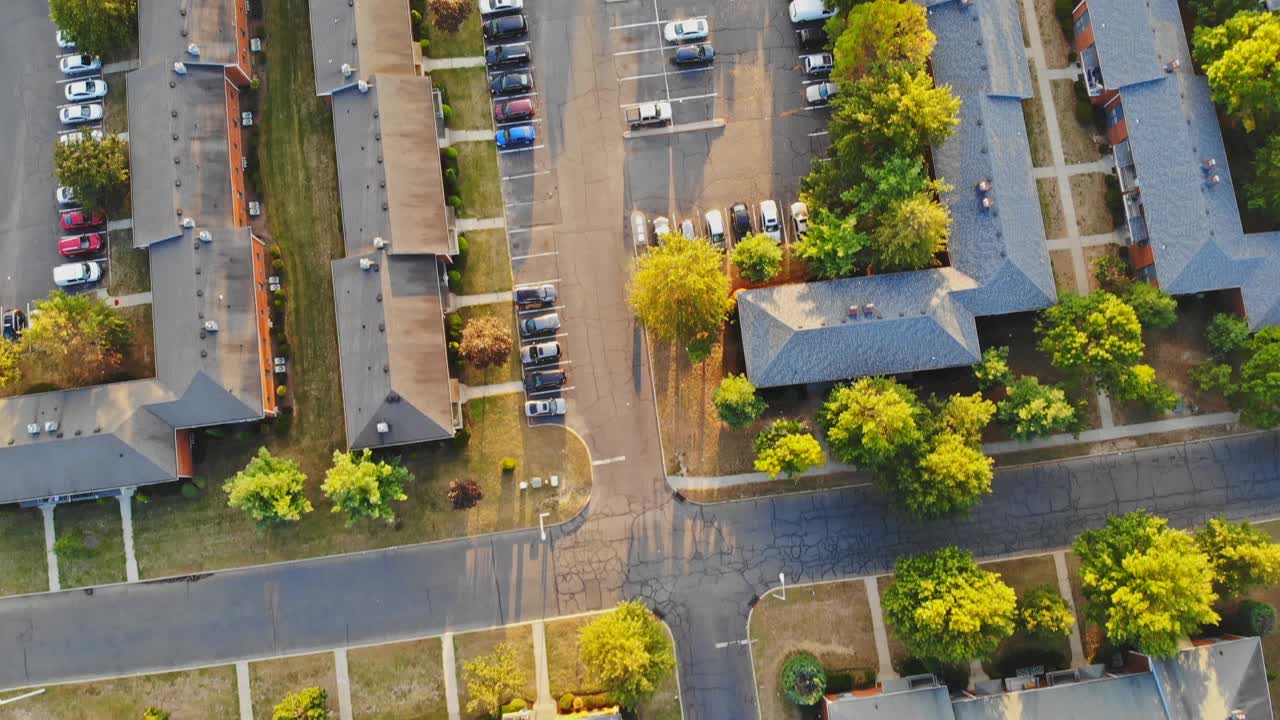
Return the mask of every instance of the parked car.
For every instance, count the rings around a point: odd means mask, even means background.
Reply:
[[[827,77],[834,69],[834,58],[832,54],[826,52],[802,55],[801,60],[806,75],[813,77]]]
[[[55,192],[55,196],[56,200],[59,205],[71,205],[77,202],[72,188],[67,186],[59,186]]]
[[[671,231],[670,220],[664,216],[657,216],[652,220],[654,233],[657,242],[660,242],[663,235],[669,234]]]
[[[738,201],[733,204],[730,209],[731,221],[735,242],[744,238],[752,232],[752,225],[749,208],[745,203]]]
[[[534,126],[528,124],[498,129],[495,135],[496,146],[500,149],[507,149],[531,145],[536,141],[536,132]]]
[[[88,212],[82,209],[62,212],[60,216],[60,225],[63,231],[69,232],[92,229],[106,224],[106,216],[99,212]]]
[[[807,206],[804,202],[796,201],[791,204],[790,211],[794,232],[797,239],[807,233],[809,216]]]
[[[533,86],[532,76],[526,72],[507,72],[495,76],[490,83],[490,90],[492,95],[511,95],[529,93]]]
[[[554,304],[558,298],[557,291],[554,285],[546,284],[540,286],[519,288],[515,289],[515,303],[522,308],[533,307],[539,307]]]
[[[73,257],[86,254],[93,254],[101,251],[104,246],[104,236],[100,233],[86,233],[79,235],[68,235],[61,238],[58,245],[60,255],[67,257]]]
[[[535,106],[532,98],[521,98],[496,103],[494,109],[494,118],[497,123],[520,121],[531,119],[535,114]]]
[[[552,399],[528,401],[525,404],[525,408],[526,416],[530,418],[558,416],[566,414],[566,401],[562,398],[552,398]]]
[[[811,105],[825,105],[829,103],[831,98],[838,94],[838,86],[835,82],[825,81],[810,85],[805,88],[805,94],[806,102]]]
[[[561,356],[561,348],[558,342],[553,341],[525,346],[521,351],[521,357],[523,365],[536,365],[557,362]]]
[[[644,103],[636,106],[629,107],[624,110],[624,117],[628,125],[633,129],[648,126],[663,125],[670,122],[673,116],[671,103],[665,102]]]
[[[7,310],[0,310],[0,339],[13,341],[20,339],[23,331],[28,327],[28,323],[26,315],[23,310],[16,308],[12,308]]]
[[[800,49],[811,50],[824,49],[827,45],[829,37],[824,28],[820,26],[815,27],[807,27],[796,30],[797,44]]]
[[[686,238],[693,239],[697,237],[697,229],[695,220],[691,218],[686,218],[681,222],[680,227],[681,234]]]
[[[681,46],[672,55],[671,62],[678,66],[697,66],[709,64],[714,61],[715,54],[712,45],[703,43],[694,45]]]
[[[520,12],[523,8],[523,0],[479,0],[479,6],[481,15],[492,15],[513,12]]]
[[[496,40],[521,36],[527,33],[528,28],[525,16],[521,14],[513,14],[494,18],[485,22],[482,27],[483,36],[489,40]]]
[[[555,312],[538,315],[533,317],[521,319],[519,325],[521,337],[530,337],[554,333],[561,327],[561,321],[559,315]]]
[[[708,237],[711,242],[717,244],[723,244],[725,241],[725,233],[722,215],[719,210],[712,210],[705,213],[705,218],[707,227]]]
[[[83,261],[59,265],[53,269],[53,279],[56,285],[60,287],[74,286],[96,282],[101,279],[102,271],[100,264],[96,261]]]
[[[567,382],[567,373],[562,370],[548,370],[544,371],[535,371],[528,374],[524,381],[526,392],[537,392],[544,391],[561,387]]]
[[[68,144],[78,142],[88,137],[96,141],[101,141],[105,136],[101,130],[96,128],[89,131],[88,135],[81,131],[76,131],[59,134],[59,143]]]
[[[669,22],[665,26],[663,32],[664,37],[668,42],[677,43],[705,39],[709,33],[709,22],[704,18],[696,18]]]
[[[507,45],[499,45],[488,48],[485,53],[486,65],[491,68],[500,68],[526,65],[532,60],[528,43],[519,43]]]
[[[101,62],[99,58],[87,55],[73,54],[62,58],[60,62],[61,71],[66,75],[75,76],[97,71],[101,69]]]
[[[772,199],[763,201],[759,205],[761,233],[767,236],[776,243],[782,242],[783,236],[780,213],[777,203]]]
[[[107,95],[108,87],[104,80],[90,79],[67,83],[64,87],[64,96],[67,101],[75,103],[99,99]]]
[[[59,48],[65,50],[70,50],[75,48],[76,44],[75,40],[70,35],[66,30],[58,30],[56,33],[56,41]]]
[[[837,14],[838,9],[827,7],[824,0],[792,0],[789,6],[789,14],[791,22],[795,24],[818,21],[823,21]]]
[[[71,105],[62,107],[59,112],[60,121],[65,125],[73,125],[99,121],[104,116],[104,108],[102,104],[96,103],[90,103],[79,105]]]

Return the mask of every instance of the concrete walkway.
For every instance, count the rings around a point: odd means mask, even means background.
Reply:
[[[495,217],[491,218],[461,218],[456,221],[456,231],[463,232],[477,230],[500,229],[505,228],[506,224],[504,217]]]
[[[872,622],[873,636],[879,662],[877,677],[880,680],[897,678],[898,674],[893,669],[880,600],[877,581],[874,576],[865,576],[863,580]]]
[[[460,706],[458,694],[455,652],[452,633],[446,632],[441,636],[442,652],[442,673],[447,711],[449,720],[460,720]]]
[[[673,489],[679,491],[712,489],[737,485],[773,481],[762,471],[718,476],[687,476],[669,475],[668,480]],[[799,477],[811,477],[845,473],[860,473],[859,467],[833,461],[820,466],[812,468],[800,474]],[[869,473],[863,484],[869,485],[872,479]]]
[[[461,385],[461,400],[464,403],[472,399],[524,392],[524,384],[520,381],[512,381],[506,383],[478,386]]]
[[[133,226],[132,218],[123,218],[109,221],[107,225],[107,231],[131,230]]]
[[[1074,613],[1076,612],[1070,582],[1070,577],[1064,551],[1060,550],[1053,553],[1054,560],[1057,577],[1059,594],[1064,598],[1069,609]],[[1078,667],[1086,664],[1084,656],[1079,623],[1075,623],[1069,638],[1072,657],[1071,666]]]
[[[444,147],[461,142],[488,142],[492,143],[494,140],[494,131],[490,130],[454,130],[450,129],[446,131],[445,142],[441,143]]]
[[[1083,248],[1114,244],[1121,245],[1125,243],[1127,239],[1125,232],[1118,228],[1110,233],[1080,236],[1072,238],[1060,238],[1047,240],[1047,244],[1050,251],[1061,250],[1070,250],[1077,245]]]
[[[353,720],[353,715],[347,657],[347,652],[345,648],[334,650],[335,678],[338,695],[339,715],[341,720]]]
[[[510,290],[505,292],[464,295],[455,295],[451,293],[449,299],[450,308],[454,309],[472,306],[506,302],[511,302],[513,299],[513,294]]]
[[[126,566],[126,572],[127,582],[138,582],[139,574],[134,545],[134,535],[132,517],[132,499],[136,489],[132,487],[122,488],[121,495],[117,496],[120,509]]]
[[[100,289],[95,291],[95,295],[109,305],[117,307],[127,307],[139,305],[146,305],[152,303],[152,292],[146,292],[116,297],[110,296],[105,289]]]
[[[235,664],[236,670],[238,700],[240,720],[254,720],[248,662],[242,661]]]
[[[140,67],[140,60],[136,59],[127,60],[110,63],[103,66],[102,71],[103,75],[120,72],[125,72],[135,70]]]
[[[1093,173],[1111,174],[1114,169],[1114,163],[1110,155],[1096,161],[1066,165],[1060,169],[1067,176]],[[1057,166],[1033,167],[1033,178],[1046,178],[1055,177],[1059,169]]]
[[[53,510],[55,506],[51,504],[40,505],[40,510],[43,520],[48,576],[49,590],[55,592],[61,589],[57,554],[53,551],[56,538]]]
[[[1058,68],[1046,69],[1045,74],[1049,80],[1075,80],[1080,78],[1081,72],[1078,66],[1074,65],[1064,68]]]
[[[449,69],[479,67],[486,67],[485,56],[466,56],[468,57],[437,58],[424,58],[423,63],[424,69],[428,72],[440,69]]]
[[[534,646],[537,699],[533,706],[534,720],[555,720],[558,708],[557,704],[551,695],[549,683],[549,672],[546,652],[545,623],[540,620],[533,623],[532,629]]]

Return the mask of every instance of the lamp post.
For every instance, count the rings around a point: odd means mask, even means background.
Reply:
[[[780,599],[785,601],[786,595],[785,573],[781,572],[779,574],[779,578],[781,586],[780,591],[781,592]]]
[[[547,536],[545,528],[544,519],[551,514],[548,512],[544,512],[539,514],[539,520],[541,539],[543,542],[547,541]]]

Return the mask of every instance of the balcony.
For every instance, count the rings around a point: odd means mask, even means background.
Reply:
[[[1120,186],[1122,192],[1128,193],[1138,189],[1138,181],[1136,169],[1128,141],[1124,141],[1113,146],[1113,154]]]
[[[1150,237],[1146,223],[1144,209],[1139,194],[1126,195],[1124,199],[1124,207],[1127,227],[1129,232],[1131,244],[1136,244],[1149,241]]]
[[[1092,45],[1081,52],[1080,57],[1087,93],[1091,97],[1097,97],[1103,94],[1105,86],[1101,69],[1096,50]]]

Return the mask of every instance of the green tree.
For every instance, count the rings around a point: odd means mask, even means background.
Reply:
[[[1226,112],[1239,118],[1248,132],[1262,124],[1271,122],[1280,117],[1280,16],[1269,12],[1239,12],[1217,27],[1201,26],[1195,29],[1192,42],[1193,57],[1204,69],[1216,103]]]
[[[1196,26],[1208,26],[1219,25],[1237,13],[1248,10],[1258,10],[1260,3],[1256,0],[1185,0],[1185,4],[1196,20]]]
[[[867,235],[858,229],[856,217],[850,215],[840,218],[819,205],[811,215],[808,231],[794,246],[795,253],[805,260],[811,272],[819,279],[835,279],[853,275],[867,262],[863,253],[868,243]]]
[[[781,671],[780,684],[786,699],[798,706],[814,706],[821,700],[827,684],[827,676],[825,670],[815,656],[806,652],[799,652],[786,660]]]
[[[108,135],[97,141],[87,133],[82,133],[81,139],[68,143],[57,142],[54,147],[54,168],[59,184],[71,187],[78,202],[87,207],[100,207],[122,198],[129,191],[130,171],[128,142],[115,135]]]
[[[1214,587],[1219,596],[1226,598],[1238,597],[1257,587],[1271,586],[1280,583],[1280,546],[1272,541],[1269,535],[1253,526],[1247,521],[1233,524],[1222,518],[1213,518],[1202,528],[1195,533],[1195,540],[1200,549],[1208,558],[1214,570],[1215,580]]]
[[[149,706],[144,711],[142,720],[170,720],[171,714],[172,713],[153,706]]]
[[[855,80],[873,72],[883,72],[891,66],[904,66],[909,69],[922,69],[936,43],[936,36],[929,30],[925,9],[918,5],[891,0],[875,0],[851,6],[845,14],[842,31],[835,39],[833,54],[836,60],[835,79],[847,82]]]
[[[23,377],[22,370],[22,347],[19,342],[0,339],[0,388],[5,388],[13,386],[19,383]]]
[[[70,387],[99,384],[117,372],[121,367],[131,334],[129,324],[119,312],[91,293],[71,295],[56,289],[44,300],[38,301],[29,326],[23,333],[17,353],[25,367],[36,367],[56,385]]]
[[[317,687],[310,687],[288,695],[278,704],[274,707],[272,716],[273,720],[328,720],[332,717],[328,707],[327,693],[324,689]]]
[[[327,471],[321,489],[333,504],[332,513],[346,513],[348,528],[364,518],[381,519],[390,524],[395,521],[395,513],[391,503],[407,500],[403,485],[412,481],[412,476],[407,469],[399,465],[373,460],[371,450],[365,448],[362,453],[334,451],[333,466]]]
[[[127,48],[135,41],[137,29],[137,0],[49,0],[50,16],[54,25],[70,34],[77,44],[76,51],[93,55],[108,55]]]
[[[949,209],[931,196],[923,193],[894,204],[884,221],[873,234],[871,248],[877,271],[913,270],[938,265],[936,255],[946,249],[949,237],[951,220]]]
[[[898,503],[916,518],[929,519],[943,517],[966,511],[991,492],[994,460],[984,455],[974,442],[955,432],[946,431],[935,437],[929,450],[920,458],[915,472],[888,473],[882,476],[882,482],[890,485]]]
[[[1280,219],[1280,134],[1273,134],[1267,138],[1262,147],[1256,151],[1253,167],[1255,175],[1247,181],[1244,189],[1248,207],[1261,211],[1272,220]]]
[[[1009,347],[991,347],[984,351],[980,363],[974,366],[975,379],[979,387],[984,390],[1008,384],[1012,381],[1012,372],[1008,364]]]
[[[1114,294],[1122,295],[1126,293],[1133,281],[1129,264],[1114,254],[1108,253],[1097,258],[1093,264],[1095,278],[1103,289]]]
[[[959,122],[960,100],[952,92],[949,86],[935,86],[933,79],[926,71],[895,70],[887,74],[866,77],[846,87],[833,100],[834,112],[852,121],[857,129],[857,135],[872,147],[888,152],[919,154],[949,137]]]
[[[773,423],[756,437],[754,444],[756,455],[754,466],[757,471],[766,472],[771,479],[776,479],[779,473],[785,473],[788,478],[793,478],[812,467],[826,463],[826,457],[820,445],[811,432],[800,422],[781,418]]]
[[[759,396],[755,387],[744,374],[731,374],[723,378],[711,397],[721,420],[733,428],[743,428],[750,425],[762,416],[767,406],[766,402]]]
[[[1078,433],[1081,428],[1079,409],[1068,399],[1064,389],[1055,385],[1042,385],[1035,376],[1021,376],[1008,388],[1006,398],[997,404],[997,417],[1014,439],[1027,440],[1062,432]]]
[[[1248,347],[1250,333],[1247,321],[1239,316],[1228,313],[1218,313],[1210,321],[1206,329],[1206,342],[1211,352],[1218,358],[1225,358]]]
[[[760,234],[752,234],[735,245],[731,257],[733,263],[743,278],[754,283],[763,283],[772,280],[781,270],[783,252],[781,246],[766,235]]]
[[[1232,387],[1233,368],[1227,364],[1218,362],[1210,358],[1188,370],[1188,378],[1192,385],[1200,392],[1219,392],[1228,393]]]
[[[862,170],[866,180],[847,189],[843,195],[850,204],[855,215],[875,220],[887,214],[897,203],[923,193],[939,193],[945,191],[947,184],[930,178],[923,156],[896,150],[890,154],[880,163],[867,163]]]
[[[1233,398],[1240,404],[1241,421],[1256,427],[1271,428],[1280,425],[1280,327],[1272,326],[1261,329],[1248,343],[1250,355],[1241,368],[1239,381]]]
[[[658,341],[689,346],[696,344],[713,345],[731,304],[729,277],[724,273],[721,251],[704,240],[684,238],[680,235],[669,235],[663,243],[651,249],[634,261],[628,290],[629,301],[639,320]]]
[[[996,405],[982,397],[979,392],[969,395],[954,394],[936,407],[934,414],[938,426],[937,431],[954,433],[968,442],[979,443],[983,432],[996,413]]]
[[[1135,282],[1130,285],[1124,295],[1124,301],[1132,307],[1143,329],[1165,329],[1171,327],[1177,320],[1177,302],[1171,295],[1154,285],[1143,282]]]
[[[1045,310],[1037,325],[1040,349],[1050,355],[1052,364],[1081,380],[1096,382],[1108,390],[1116,388],[1131,366],[1141,361],[1145,347],[1141,334],[1142,329],[1133,308],[1116,296],[1104,291],[1096,291],[1084,296],[1067,293],[1060,296],[1058,304]]]
[[[611,700],[630,711],[653,695],[659,683],[675,669],[675,658],[673,644],[665,628],[641,602],[621,602],[615,609],[583,626],[579,632],[579,650],[581,662],[594,677],[598,678]]]
[[[245,468],[224,483],[223,489],[228,494],[228,506],[245,510],[263,528],[298,520],[313,509],[305,494],[306,476],[292,459],[274,457],[265,447],[261,447]]]
[[[525,687],[526,679],[523,669],[517,664],[515,647],[505,642],[497,645],[491,653],[479,656],[464,663],[463,669],[469,700],[465,709],[470,713],[478,711],[493,714]]]
[[[462,359],[477,368],[484,368],[502,364],[510,358],[513,346],[513,340],[509,320],[505,318],[501,319],[495,316],[477,316],[467,321],[463,329],[458,352]]]
[[[923,441],[923,407],[911,390],[892,379],[863,377],[850,385],[840,385],[833,389],[818,413],[818,421],[833,452],[843,462],[873,469],[885,468],[899,461]]]
[[[1178,403],[1178,396],[1172,388],[1156,379],[1156,373],[1152,365],[1138,364],[1124,370],[1114,385],[1110,389],[1111,394],[1119,400],[1134,400],[1142,402],[1149,410],[1159,413],[1172,409]]]
[[[952,546],[933,552],[899,559],[895,565],[893,585],[884,593],[882,604],[886,621],[913,656],[945,664],[965,664],[975,657],[984,658],[992,655],[1001,641],[1014,633],[1017,605],[1015,593],[996,573],[980,569],[969,552]]]
[[[1069,636],[1075,624],[1075,618],[1061,594],[1050,585],[1040,585],[1027,590],[1019,602],[1019,615],[1023,629],[1030,635],[1046,638]]]
[[[1213,589],[1215,570],[1208,557],[1189,534],[1169,528],[1166,520],[1139,510],[1123,516],[1109,516],[1105,527],[1080,533],[1074,544],[1074,550],[1081,561],[1081,587],[1088,601],[1084,609],[1090,618],[1104,626],[1107,637],[1117,644],[1132,644],[1146,654],[1160,658],[1173,656],[1179,640],[1197,631],[1201,625],[1215,623],[1220,618],[1213,608],[1217,596]]]

